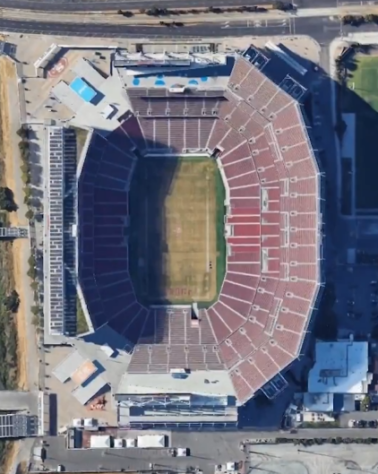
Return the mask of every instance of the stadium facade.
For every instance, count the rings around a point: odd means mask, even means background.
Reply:
[[[318,298],[321,281],[322,234],[321,175],[311,142],[303,106],[306,90],[300,83],[302,75],[286,62],[269,56],[251,46],[244,53],[230,56],[204,55],[200,57],[163,55],[115,55],[113,69],[123,82],[130,106],[117,129],[107,135],[93,130],[80,173],[78,184],[78,279],[87,314],[94,330],[106,325],[125,338],[131,360],[118,387],[112,387],[117,404],[119,425],[135,428],[227,428],[236,427],[238,408],[261,390],[268,398],[274,398],[287,385],[282,372],[299,356],[305,335]],[[137,299],[128,268],[128,192],[137,160],[146,155],[167,155],[204,154],[217,161],[226,191],[225,236],[227,244],[226,273],[217,301],[205,310],[187,306],[147,306]]]

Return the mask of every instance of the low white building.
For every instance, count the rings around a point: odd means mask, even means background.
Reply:
[[[320,413],[335,412],[339,412],[343,411],[348,412],[355,410],[355,394],[349,394],[320,393],[303,393],[303,408],[304,412],[315,412]]]
[[[308,392],[303,395],[303,408],[304,412],[316,412],[320,413],[348,411],[353,411],[355,408],[355,400],[368,392],[368,387],[371,382],[372,375],[368,371],[369,358],[368,353],[368,342],[357,342],[351,339],[346,341],[324,342],[319,340],[316,344],[315,357],[315,364],[309,373],[308,384]]]
[[[139,435],[137,438],[137,446],[140,448],[164,448],[166,445],[166,437],[165,435],[157,434],[153,434],[149,435]]]
[[[309,374],[308,387],[308,393],[318,393],[363,394],[367,393],[369,384],[371,380],[371,376],[368,372],[368,342],[347,341],[325,342],[316,342],[315,363]]]
[[[111,436],[107,435],[92,435],[90,438],[90,448],[93,449],[103,449],[110,448],[111,446]]]

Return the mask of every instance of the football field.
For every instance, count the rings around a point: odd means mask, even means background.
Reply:
[[[215,160],[204,157],[187,157],[183,158],[163,157],[140,158],[135,171],[130,194],[131,234],[131,258],[134,262],[132,274],[137,293],[151,302],[175,304],[195,302],[204,303],[213,301],[217,295],[219,278],[217,278],[218,271],[224,271],[224,265],[218,265],[224,255],[218,233],[218,229],[222,232],[220,221],[223,217],[223,201],[218,199],[220,182],[219,172]]]

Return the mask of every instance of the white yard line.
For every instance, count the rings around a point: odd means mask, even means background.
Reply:
[[[209,232],[210,234],[209,204],[209,181],[208,179],[208,184],[206,188],[206,271],[209,271],[209,247],[210,243],[209,241],[210,237]],[[208,175],[205,177],[208,178]]]

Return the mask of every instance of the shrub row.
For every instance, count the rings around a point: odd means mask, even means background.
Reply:
[[[253,13],[266,12],[268,9],[260,6],[251,6],[245,5],[238,7],[225,7],[223,8],[215,6],[210,6],[209,8],[201,9],[174,9],[160,8],[154,5],[152,8],[148,9],[141,8],[138,13],[157,17],[162,16],[196,14],[210,13],[215,14],[219,14],[237,12],[248,12]],[[272,4],[272,9],[284,11],[290,10],[294,7],[291,2],[275,1]],[[130,18],[136,14],[132,11],[126,10],[118,10],[118,14]]]

